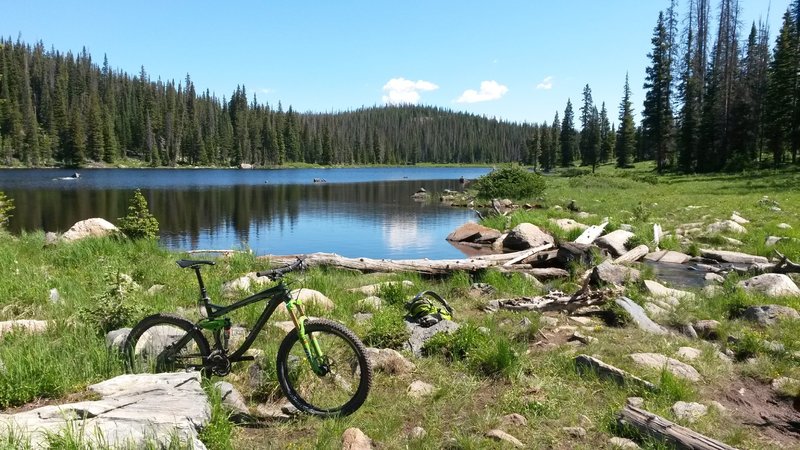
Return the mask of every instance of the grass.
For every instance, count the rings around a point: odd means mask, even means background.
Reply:
[[[332,311],[311,311],[342,322],[373,346],[403,348],[402,303],[421,290],[441,293],[455,309],[455,320],[463,326],[455,335],[436,337],[427,347],[428,356],[412,359],[418,368],[410,375],[388,375],[377,371],[368,402],[352,416],[331,420],[302,417],[286,422],[270,422],[263,428],[234,428],[212,392],[212,420],[200,437],[209,448],[340,448],[343,430],[358,426],[382,448],[503,448],[483,435],[492,428],[500,428],[521,440],[529,448],[603,448],[611,436],[630,433],[617,427],[615,416],[629,396],[643,396],[646,410],[673,419],[670,407],[677,400],[707,402],[718,399],[735,380],[755,379],[765,383],[782,376],[800,379],[800,324],[788,320],[764,329],[743,320],[739,313],[749,305],[776,303],[800,309],[798,298],[768,299],[736,288],[737,277],[730,277],[717,294],[698,291],[696,300],[682,302],[661,324],[672,325],[713,318],[721,323],[718,340],[709,343],[676,336],[651,336],[621,322],[616,327],[599,323],[579,330],[598,340],[580,348],[565,342],[571,331],[541,326],[539,314],[502,311],[490,315],[481,309],[490,299],[540,295],[553,288],[574,292],[584,267],[575,267],[573,279],[550,281],[543,287],[534,286],[522,276],[489,271],[475,275],[461,272],[442,279],[427,279],[411,274],[361,274],[316,268],[294,278],[296,285],[321,291],[336,303]],[[120,299],[108,277],[126,273],[142,288],[125,291],[124,304],[134,307],[124,324],[156,311],[176,312],[196,321],[197,286],[193,274],[173,264],[182,256],[145,241],[134,242],[102,238],[44,248],[43,233],[0,234],[0,320],[39,319],[51,321],[48,331],[43,335],[10,334],[0,338],[0,414],[34,402],[57,402],[84,391],[86,386],[123,372],[117,356],[106,350],[103,334],[108,318],[120,318],[119,311],[109,307]],[[798,171],[765,171],[734,175],[653,177],[647,165],[624,171],[601,167],[596,175],[546,176],[548,186],[543,197],[529,200],[545,207],[500,218],[489,218],[486,224],[505,229],[527,221],[552,231],[559,240],[574,239],[575,233],[556,230],[550,219],[569,217],[590,225],[609,219],[609,230],[630,224],[638,236],[634,243],[653,244],[652,223],[660,223],[667,233],[693,221],[704,225],[729,218],[733,210],[751,221],[744,235],[728,235],[744,242],[737,250],[769,256],[773,250],[763,244],[769,234],[788,238],[774,247],[797,262],[800,255],[800,191],[789,187],[800,185]],[[275,380],[274,357],[284,332],[268,324],[257,341],[262,379],[251,384],[251,363],[238,364],[226,379],[235,384],[251,404],[283,401]],[[743,424],[730,414],[709,414],[690,428],[744,449],[780,448],[758,438],[759,430]],[[690,384],[665,372],[637,367],[627,355],[636,352],[658,352],[674,358],[682,345],[701,349],[701,357],[692,363],[704,380]],[[632,386],[621,387],[592,375],[579,375],[573,361],[578,353],[593,355],[658,385],[658,391],[650,393]],[[221,260],[203,273],[213,300],[227,303],[218,297],[223,283],[268,266],[267,262],[245,253]],[[412,280],[413,288],[387,287],[380,290],[385,305],[366,322],[355,321],[363,295],[349,290],[369,283]],[[691,244],[674,235],[662,240],[661,247],[690,253],[715,244],[732,249],[719,235],[707,237],[702,243]],[[415,401],[407,396],[407,388],[416,379],[436,386],[436,394]],[[251,327],[261,310],[255,306],[232,314],[235,325]],[[25,448],[23,438],[0,430],[0,448]],[[503,424],[504,414],[519,413],[529,421],[525,428]],[[562,427],[584,426],[588,434],[582,441],[567,436]],[[646,300],[639,285],[630,283],[624,294],[638,302]],[[469,287],[478,282],[491,284],[495,291],[479,297]],[[732,349],[743,362],[724,363],[716,352]],[[68,432],[57,444],[62,448],[82,448]],[[428,431],[424,438],[409,439],[410,430],[419,425]],[[563,208],[572,200],[589,217],[581,217]],[[632,434],[646,448],[664,448],[659,444]],[[48,298],[51,288],[57,288],[61,301],[53,304]],[[766,347],[763,341],[783,344],[782,352]],[[146,290],[157,283],[165,288],[149,295]],[[575,324],[558,314],[559,326]],[[794,228],[786,230],[776,227],[784,221]],[[775,201],[783,210],[772,211]]]

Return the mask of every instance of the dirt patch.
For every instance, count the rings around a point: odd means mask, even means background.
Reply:
[[[83,391],[69,394],[63,397],[57,398],[40,398],[20,406],[8,408],[4,410],[0,408],[0,413],[11,415],[36,409],[45,406],[66,404],[87,401],[99,400],[101,398],[98,394],[88,391]]]
[[[794,447],[800,445],[800,412],[797,408],[797,401],[776,395],[770,386],[753,379],[745,379],[732,382],[722,393],[722,397],[718,399],[741,423],[758,428],[764,436],[788,447]]]

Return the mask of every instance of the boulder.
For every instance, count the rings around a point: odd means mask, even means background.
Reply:
[[[415,364],[410,361],[397,351],[392,349],[387,349],[367,348],[367,355],[372,366],[375,370],[392,375],[403,375],[413,372],[416,368]]]
[[[698,320],[692,324],[698,336],[708,339],[716,339],[718,336],[718,330],[721,324],[715,320]]]
[[[558,219],[552,218],[548,220],[557,226],[562,230],[568,232],[576,229],[580,230],[584,230],[589,227],[584,224],[574,221],[576,220],[566,218]]]
[[[777,228],[785,230],[792,229],[792,227],[790,224],[786,223],[781,223],[777,225]]]
[[[645,280],[644,283],[647,290],[653,297],[660,298],[688,299],[692,299],[695,297],[692,293],[666,287],[657,282],[650,280]]]
[[[235,415],[249,415],[250,413],[244,398],[242,395],[231,383],[223,381],[214,382],[214,389],[220,394],[222,405],[226,410]]]
[[[449,241],[458,242],[477,242],[481,243],[486,242],[492,242],[501,236],[501,232],[499,231],[473,222],[469,222],[463,225],[462,225],[448,235],[446,239]]]
[[[800,313],[793,308],[787,306],[777,305],[764,305],[760,306],[751,306],[744,311],[742,315],[744,319],[757,323],[763,326],[770,326],[776,324],[778,320],[785,319],[800,319]]]
[[[248,163],[240,163],[239,166],[240,169],[248,170],[253,168],[253,165]]]
[[[629,355],[634,362],[640,365],[658,370],[666,369],[674,375],[692,381],[700,381],[701,377],[695,368],[690,365],[668,357],[664,355],[655,353],[637,353]]]
[[[547,244],[554,244],[555,240],[552,236],[545,232],[535,225],[528,223],[521,223],[510,231],[503,242],[504,247],[514,250],[523,250],[540,246]]]
[[[582,427],[562,427],[562,431],[574,439],[582,439],[586,437],[587,431]]]
[[[629,439],[620,437],[611,437],[609,441],[610,448],[614,449],[627,450],[636,450],[642,448],[633,441]]]
[[[90,386],[89,390],[98,394],[102,399],[61,405],[50,405],[7,416],[0,415],[0,429],[14,427],[23,439],[30,439],[31,448],[48,448],[48,434],[59,434],[68,425],[87,446],[101,448],[147,448],[155,442],[157,448],[169,448],[171,442],[176,438],[198,450],[207,448],[198,438],[198,431],[209,422],[211,415],[210,403],[201,385],[199,372],[123,375]]]
[[[698,349],[691,347],[680,347],[677,352],[677,356],[685,360],[690,361],[697,359],[702,355],[702,351]]]
[[[65,241],[71,242],[91,237],[103,237],[112,235],[120,231],[117,227],[106,220],[101,218],[90,218],[76,223],[66,232],[60,238]]]
[[[642,307],[637,304],[630,299],[625,297],[614,300],[616,304],[621,307],[630,315],[632,320],[639,328],[650,333],[662,335],[668,334],[667,330],[663,327],[652,321],[646,314]]]
[[[57,233],[53,232],[46,232],[45,235],[45,241],[44,246],[51,246],[56,245],[59,241],[59,236]]]
[[[740,281],[737,285],[750,293],[759,293],[769,297],[800,296],[800,289],[789,276],[784,274],[772,273],[766,273],[744,280]]]
[[[407,391],[410,398],[418,399],[429,396],[435,393],[436,389],[433,385],[427,383],[420,380],[416,380],[410,384]]]
[[[631,232],[619,229],[611,232],[598,238],[594,242],[597,246],[607,250],[615,257],[618,257],[627,252],[626,246],[625,245],[630,238],[635,235]]]
[[[708,408],[702,404],[694,402],[677,401],[671,408],[672,413],[679,419],[691,423],[706,415]]]
[[[38,334],[45,332],[48,326],[48,322],[43,320],[18,319],[16,320],[4,321],[0,322],[0,337],[7,333],[16,332],[14,331]]]
[[[307,307],[312,306],[327,311],[333,310],[335,305],[332,300],[320,292],[312,289],[305,288],[301,288],[290,291],[290,296],[299,300]],[[276,309],[276,313],[288,315],[286,308],[284,303],[280,303]]]
[[[728,251],[711,249],[704,249],[700,251],[702,257],[726,263],[751,264],[768,263],[768,259],[764,257],[737,252]]]
[[[784,239],[782,237],[772,236],[768,236],[765,241],[765,246],[770,247],[774,246],[782,239]]]
[[[741,234],[747,233],[747,230],[743,226],[736,222],[732,220],[728,220],[724,221],[719,221],[709,225],[706,229],[706,233],[712,234],[728,232],[734,233]]]
[[[124,343],[127,337],[131,330],[131,328],[120,328],[122,329],[113,330],[108,332],[105,337],[106,348],[122,351]]]
[[[678,252],[669,250],[663,250],[651,253],[650,253],[643,258],[647,261],[669,263],[682,264],[689,260],[691,257],[683,253]]]
[[[741,224],[741,225],[749,223],[750,221],[740,216],[737,212],[733,212],[730,218],[730,220],[737,223],[737,224]]]
[[[358,428],[351,427],[345,430],[342,436],[342,450],[370,450],[373,448],[371,439],[362,431]]]
[[[507,414],[507,415],[503,416],[501,420],[503,424],[507,426],[524,427],[528,426],[528,422],[526,418],[520,414],[517,413]]]
[[[458,323],[448,320],[443,320],[429,327],[422,327],[419,325],[414,323],[406,322],[406,329],[410,332],[410,336],[404,347],[417,356],[421,355],[422,348],[426,342],[436,334],[444,332],[445,333],[452,333],[459,328]]]
[[[590,277],[590,281],[593,286],[599,286],[604,284],[623,285],[629,281],[638,281],[641,275],[639,271],[634,269],[606,261],[593,268]]]
[[[427,436],[427,432],[423,427],[417,426],[413,428],[412,429],[409,434],[409,438],[417,440],[425,438]]]
[[[513,436],[501,430],[497,429],[492,429],[485,434],[486,437],[495,441],[504,442],[518,448],[523,448],[526,446],[520,440]]]
[[[412,281],[408,280],[403,280],[399,282],[397,281],[390,281],[368,285],[357,288],[348,289],[348,292],[359,292],[365,295],[369,296],[376,295],[385,287],[394,286],[400,284],[404,288],[411,288],[415,285]]]
[[[363,299],[358,302],[358,306],[360,310],[365,310],[370,311],[377,310],[381,309],[383,305],[383,301],[380,297],[374,296],[369,296]]]

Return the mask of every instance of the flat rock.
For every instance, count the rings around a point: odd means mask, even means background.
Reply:
[[[557,226],[562,230],[567,232],[578,229],[579,230],[584,230],[588,228],[588,226],[584,224],[578,222],[572,219],[567,218],[563,218],[559,219],[552,218],[548,220]]]
[[[458,242],[476,242],[481,243],[492,242],[501,236],[501,232],[497,230],[472,222],[469,222],[462,225],[448,235],[446,239],[449,241]]]
[[[746,228],[736,222],[732,220],[727,220],[725,221],[719,221],[711,224],[706,228],[706,232],[712,234],[728,232],[740,234],[748,233],[747,232]]]
[[[373,448],[371,439],[361,430],[353,427],[345,430],[342,436],[342,450],[370,450]]]
[[[597,246],[607,250],[615,257],[618,257],[627,252],[625,245],[630,238],[634,236],[634,233],[620,229],[611,232],[598,238],[594,242]]]
[[[294,323],[291,321],[277,321],[272,323],[273,326],[278,328],[287,333],[291,332],[295,327]]]
[[[654,334],[665,335],[669,333],[664,327],[654,322],[648,317],[643,308],[630,299],[625,297],[622,297],[615,300],[615,303],[624,309],[631,317],[636,326],[643,330]]]
[[[771,297],[800,296],[800,289],[789,276],[784,274],[772,273],[766,273],[741,281],[736,284],[747,292],[752,293],[759,293]]]
[[[420,380],[416,380],[410,384],[407,391],[409,397],[416,399],[418,399],[432,395],[436,390],[434,386],[428,383],[424,382]]]
[[[416,368],[415,364],[408,360],[398,351],[391,349],[387,349],[367,348],[367,355],[372,366],[376,371],[380,371],[392,375],[403,375],[413,372]]]
[[[777,228],[786,230],[791,229],[792,229],[792,226],[790,224],[786,223],[781,223],[777,225]]]
[[[255,408],[257,415],[264,418],[272,419],[287,420],[291,419],[291,416],[287,414],[282,411],[282,405],[274,404],[258,404]]]
[[[30,439],[31,448],[48,448],[47,433],[59,434],[70,423],[74,431],[82,435],[83,441],[104,448],[146,448],[148,443],[156,443],[159,448],[168,448],[171,440],[175,437],[197,449],[206,449],[196,433],[208,423],[212,414],[210,404],[200,382],[200,374],[196,372],[188,373],[174,373],[131,375],[122,375],[91,386],[89,390],[101,395],[101,400],[46,406],[7,416],[0,415],[0,428],[14,426],[24,439]],[[102,439],[102,446],[98,439],[99,435]]]
[[[374,296],[369,296],[359,301],[358,305],[361,310],[370,310],[372,311],[381,309],[383,305],[383,301],[380,297]]]
[[[413,282],[409,280],[403,280],[399,282],[397,281],[390,281],[378,283],[362,286],[358,288],[348,289],[348,292],[359,292],[365,295],[369,296],[373,296],[378,294],[381,290],[385,288],[394,286],[399,285],[404,288],[409,288],[414,286]]]
[[[656,318],[667,315],[669,312],[668,310],[652,302],[646,302],[643,308],[647,313],[649,317]]]
[[[708,319],[710,320],[699,320],[693,323],[692,325],[696,332],[698,336],[708,339],[716,339],[718,336],[718,330],[721,325],[719,321]]]
[[[618,263],[633,262],[637,261],[647,255],[649,251],[648,245],[641,244],[626,252],[614,260],[614,263]]]
[[[715,260],[720,262],[744,264],[749,264],[768,263],[768,259],[764,257],[737,252],[712,249],[704,249],[700,251],[702,257]]]
[[[657,298],[694,299],[694,294],[685,291],[669,288],[653,280],[645,280],[644,283],[646,288],[651,295]]]
[[[103,237],[112,235],[119,232],[119,230],[116,226],[104,219],[100,218],[90,218],[76,223],[66,232],[60,238],[65,241],[71,242],[91,237]]]
[[[651,253],[650,253],[643,258],[647,261],[660,262],[682,264],[688,261],[691,257],[683,253],[669,250],[663,250]]]
[[[708,410],[707,406],[694,402],[677,401],[671,408],[672,413],[679,419],[691,423],[706,415]]]
[[[501,430],[497,429],[492,429],[485,434],[486,437],[499,442],[505,442],[518,448],[524,448],[525,446],[520,440],[513,436]]]
[[[791,394],[796,395],[800,394],[800,380],[788,377],[780,377],[772,380],[771,385],[772,389],[779,395],[787,395]]]
[[[38,334],[45,332],[48,326],[48,322],[43,320],[18,319],[16,320],[4,321],[0,322],[0,337],[7,333],[16,332],[22,332]]]
[[[538,226],[528,223],[521,223],[511,230],[505,238],[503,242],[503,247],[514,250],[524,250],[548,244],[554,244],[555,240],[551,235],[542,230]]]
[[[772,236],[768,236],[765,240],[765,246],[769,247],[774,246],[781,240],[783,239],[782,237]]]
[[[562,427],[562,431],[567,434],[572,438],[577,439],[582,439],[586,437],[587,431],[582,427]]]
[[[700,381],[701,377],[695,368],[683,362],[673,359],[661,354],[653,353],[637,353],[629,355],[631,358],[637,364],[659,370],[665,369],[677,376],[692,381]]]
[[[753,306],[749,307],[743,312],[742,317],[747,320],[758,323],[759,325],[766,326],[770,326],[775,324],[782,319],[800,319],[800,313],[793,308],[787,306],[777,305],[762,305],[760,306]]]
[[[638,281],[641,276],[640,271],[632,268],[617,264],[607,261],[603,262],[593,268],[590,276],[590,280],[593,286],[599,286],[605,284],[611,284],[620,286],[629,281]]]

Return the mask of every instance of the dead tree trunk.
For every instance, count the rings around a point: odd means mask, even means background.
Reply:
[[[735,450],[735,448],[667,420],[659,416],[642,409],[628,405],[619,413],[617,421],[620,425],[633,427],[643,434],[665,442],[673,448],[691,450]]]

